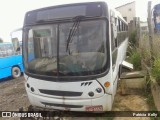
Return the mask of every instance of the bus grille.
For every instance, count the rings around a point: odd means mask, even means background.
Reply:
[[[61,104],[57,104],[51,103],[41,102],[42,104],[51,106],[60,107],[75,108],[82,108],[84,106],[80,105],[73,105]]]
[[[53,90],[49,90],[39,89],[40,92],[44,94],[50,95],[61,96],[65,96],[72,97],[81,96],[82,94],[82,92],[78,92],[66,91],[61,91]]]

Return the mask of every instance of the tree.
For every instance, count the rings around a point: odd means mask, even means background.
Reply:
[[[1,39],[0,37],[0,43],[4,42],[3,41],[2,37]]]

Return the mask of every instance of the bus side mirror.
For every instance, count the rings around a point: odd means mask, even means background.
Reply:
[[[129,63],[130,62],[123,61],[121,65],[120,66],[120,79],[122,76],[121,77],[122,73],[132,71],[133,69],[133,64]]]
[[[22,41],[21,43],[22,37],[22,28],[15,30],[10,33],[11,38],[13,46],[15,52],[19,53],[20,52],[21,54],[21,45]]]
[[[12,41],[14,49],[16,52],[20,51],[20,47],[18,38],[12,38]]]
[[[20,47],[19,46],[16,50],[16,52],[19,52],[20,51]]]

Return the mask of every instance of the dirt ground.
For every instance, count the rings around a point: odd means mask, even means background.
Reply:
[[[20,79],[11,79],[1,82],[0,83],[0,111],[18,111],[19,108],[23,106],[24,107],[26,107],[30,105],[29,101],[28,100],[26,92],[24,86],[24,81],[25,81],[23,77],[18,78]],[[113,106],[113,111],[149,111],[149,107],[146,101],[147,99],[145,96],[141,95],[128,95],[122,96],[118,90],[116,95],[115,98]],[[121,117],[117,117],[112,120],[150,120],[150,118],[137,118],[139,117],[133,118]],[[103,118],[106,120],[109,118]],[[89,120],[88,117],[87,120]]]
[[[150,111],[149,106],[147,103],[147,99],[149,98],[147,98],[143,95],[139,94],[129,95],[121,95],[121,92],[120,94],[119,90],[118,88],[117,93],[115,97],[115,100],[113,105],[113,109],[111,110],[116,111]],[[148,117],[116,117],[112,120],[150,120],[150,118]]]
[[[29,106],[29,100],[28,100],[26,92],[24,86],[24,79],[25,78],[21,77],[17,79],[10,79],[12,78],[7,79],[4,81],[0,83],[0,111],[18,111],[20,107],[24,106],[26,106],[24,107]]]

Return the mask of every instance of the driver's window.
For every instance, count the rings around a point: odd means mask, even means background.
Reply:
[[[19,53],[21,51],[18,38],[12,38],[13,46],[16,53]]]
[[[20,45],[20,41],[22,41],[22,30],[20,29],[11,33],[11,38],[13,45],[14,50],[16,54],[22,54],[22,49]]]

